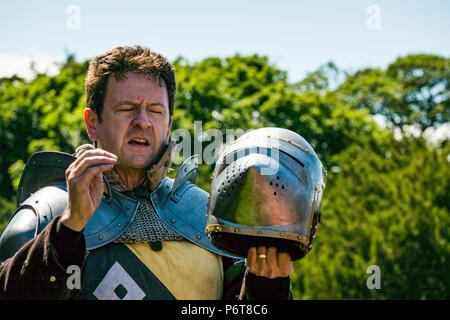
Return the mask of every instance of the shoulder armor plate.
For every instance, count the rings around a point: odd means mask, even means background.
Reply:
[[[217,254],[239,259],[241,258],[223,252],[213,246],[210,239],[205,232],[206,228],[206,218],[208,198],[208,193],[193,184],[189,182],[185,182],[181,187],[177,189],[177,195],[176,200],[171,196],[174,182],[172,179],[166,177],[152,193],[151,198],[155,209],[164,222],[176,231],[191,241],[204,248]]]
[[[173,184],[172,189],[171,195],[173,200],[178,201],[178,200],[183,192],[181,189],[185,183],[190,182],[191,184],[195,184],[198,168],[198,156],[197,154],[190,157],[183,162],[178,171]]]
[[[65,181],[65,171],[74,160],[76,160],[76,157],[66,153],[54,151],[42,151],[32,154],[28,159],[20,180],[17,198],[17,204],[18,206],[34,192],[45,186],[47,186],[58,181]]]

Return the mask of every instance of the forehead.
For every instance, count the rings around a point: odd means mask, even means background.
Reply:
[[[131,72],[127,72],[119,79],[114,75],[109,75],[107,80],[105,100],[105,104],[110,104],[107,102],[114,102],[125,99],[133,101],[137,101],[144,100],[144,102],[158,102],[168,107],[168,92],[165,83],[162,79],[142,74]]]

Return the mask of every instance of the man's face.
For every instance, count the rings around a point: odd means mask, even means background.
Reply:
[[[163,80],[154,80],[143,74],[128,72],[122,80],[117,81],[111,74],[108,79],[103,109],[100,122],[97,115],[91,110],[85,111],[85,118],[89,136],[93,141],[97,141],[97,146],[118,156],[117,168],[123,172],[142,171],[158,157],[163,150],[164,145],[168,142],[172,120],[169,114],[167,90]]]

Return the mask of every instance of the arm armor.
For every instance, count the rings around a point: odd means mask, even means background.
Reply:
[[[67,202],[65,192],[56,186],[49,186],[41,189],[32,195],[22,203],[20,204],[2,235],[0,239],[0,259],[2,262],[11,257],[26,243],[40,233],[51,220],[56,216],[62,214],[66,207]]]

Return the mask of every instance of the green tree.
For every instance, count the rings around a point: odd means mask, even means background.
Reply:
[[[44,74],[38,74],[35,79],[29,82],[14,77],[9,79],[2,79],[0,83],[0,144],[2,155],[0,159],[0,182],[2,186],[0,196],[7,198],[11,198],[17,189],[20,176],[27,159],[32,153],[42,150],[58,150],[72,153],[79,144],[87,141],[84,127],[83,112],[85,104],[84,89],[84,80],[87,69],[88,63],[78,63],[69,58],[66,63],[61,66],[61,70],[58,75],[50,77]]]
[[[421,132],[430,127],[436,127],[450,121],[450,59],[433,55],[420,54],[422,55],[411,55],[399,58],[385,70],[377,69],[366,69],[358,71],[347,79],[339,89],[340,99],[352,106],[359,109],[368,109],[371,113],[384,116],[391,127],[397,127],[403,130],[405,125],[415,125]]]

